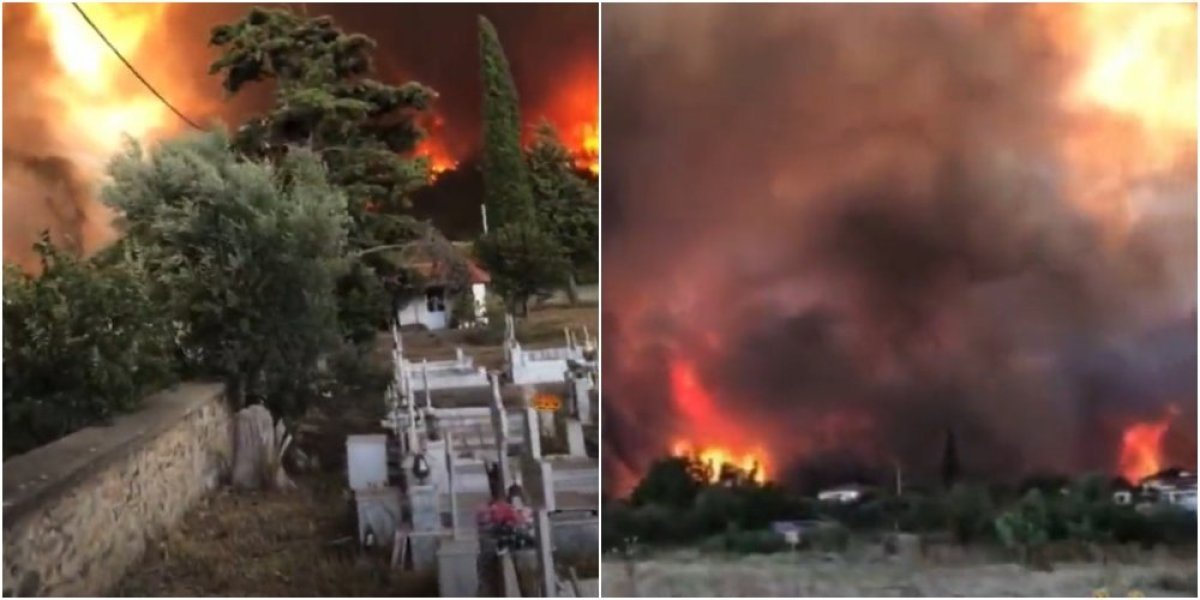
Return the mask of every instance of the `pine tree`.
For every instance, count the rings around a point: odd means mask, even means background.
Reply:
[[[479,16],[479,25],[483,98],[483,145],[482,168],[484,184],[484,202],[489,214],[489,224],[498,229],[508,224],[531,221],[534,217],[533,196],[521,146],[521,123],[518,94],[505,56],[495,28],[485,17]]]

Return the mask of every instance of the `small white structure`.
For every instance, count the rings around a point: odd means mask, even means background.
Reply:
[[[569,367],[570,362],[586,363],[585,353],[592,350],[591,338],[585,327],[583,330],[585,341],[583,345],[579,345],[577,337],[570,329],[564,329],[565,346],[530,350],[522,348],[515,335],[515,324],[510,314],[506,316],[506,338],[504,348],[509,378],[511,382],[517,385],[525,385],[561,382]]]
[[[843,504],[848,504],[856,502],[863,498],[865,491],[861,486],[853,485],[847,485],[821,491],[818,495],[818,501],[825,502]]]
[[[347,456],[349,485],[353,491],[368,490],[388,486],[386,435],[380,434],[367,434],[365,435],[351,435],[347,437]]]
[[[430,330],[443,330],[451,326],[454,307],[459,298],[450,290],[444,269],[434,262],[413,264],[411,268],[421,274],[427,281],[424,292],[399,308],[397,315],[400,326],[420,325]],[[467,258],[469,289],[458,293],[469,294],[474,308],[474,322],[469,325],[486,323],[486,289],[491,276],[473,261]]]

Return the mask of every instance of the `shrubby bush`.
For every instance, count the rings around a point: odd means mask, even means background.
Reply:
[[[182,323],[183,366],[187,376],[219,378],[227,383],[229,395],[237,406],[262,402],[276,415],[296,415],[321,391],[322,375],[316,365],[341,342],[336,284],[347,271],[346,239],[349,222],[345,196],[327,182],[324,167],[313,152],[294,147],[274,166],[245,160],[233,152],[225,135],[210,133],[165,142],[146,153],[134,143],[110,165],[111,182],[103,191],[103,199],[123,215],[122,227],[125,238],[136,244],[148,271],[153,273],[151,295],[163,302],[176,322]]]
[[[92,424],[138,407],[144,396],[171,381],[173,373],[173,331],[164,309],[150,297],[147,277],[140,263],[126,259],[124,244],[110,249],[87,261],[54,248],[46,235],[34,248],[41,258],[41,274],[24,273],[13,265],[5,265],[3,311],[4,455],[21,453]]]

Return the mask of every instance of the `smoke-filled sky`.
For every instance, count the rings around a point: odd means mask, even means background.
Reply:
[[[1192,6],[946,5],[610,6],[603,11],[603,95],[607,157],[603,190],[605,486],[623,494],[651,460],[682,444],[760,460],[771,479],[813,485],[899,463],[914,481],[934,477],[949,430],[968,476],[1014,478],[1037,470],[1139,472],[1130,460],[1195,463],[1196,355],[1196,12]],[[1161,445],[1133,457],[1124,436],[1134,423],[1170,421]]]
[[[57,240],[68,233],[78,245],[91,249],[110,236],[103,210],[92,200],[96,175],[126,133],[145,140],[181,132],[186,126],[131,76],[69,5],[4,4],[4,247],[6,259],[22,261],[40,229],[54,225]],[[555,5],[292,4],[312,16],[331,15],[343,30],[363,33],[377,40],[376,77],[386,82],[421,81],[440,93],[431,124],[432,137],[422,148],[442,167],[469,160],[477,152],[481,113],[476,15],[487,15],[499,32],[520,93],[523,117],[531,126],[544,117],[556,125],[568,146],[580,148],[589,135],[594,142],[597,122],[598,10],[595,4]],[[252,4],[87,4],[83,7],[111,40],[159,91],[193,120],[205,125],[217,121],[232,125],[270,104],[270,91],[264,87],[230,100],[225,97],[218,77],[207,74],[216,53],[207,43],[213,26],[239,19]]]

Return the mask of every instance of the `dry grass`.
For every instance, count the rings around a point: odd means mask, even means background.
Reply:
[[[145,559],[127,575],[116,592],[120,595],[139,596],[392,596],[435,595],[437,586],[431,577],[388,569],[388,557],[358,551],[348,501],[340,481],[323,473],[299,480],[300,489],[289,493],[239,494],[227,491],[216,492],[191,511],[178,528],[148,550]]]
[[[890,561],[852,562],[840,557],[807,553],[736,557],[703,555],[682,550],[631,563],[617,558],[604,560],[603,594],[607,596],[835,596],[1022,596],[1089,597],[1103,591],[1112,598],[1138,594],[1160,597],[1194,597],[1196,593],[1196,562],[1192,560],[1160,557],[1135,564],[1070,563],[1056,565],[1052,571],[1034,571],[1009,563],[982,563],[950,566],[924,564],[917,566]]]
[[[289,492],[245,494],[221,489],[198,503],[166,537],[151,544],[142,562],[132,568],[115,591],[119,595],[146,596],[416,596],[437,594],[436,584],[431,575],[421,576],[389,569],[387,556],[367,554],[358,549],[352,501],[346,487],[345,462],[345,435],[381,431],[379,421],[382,411],[379,391],[352,390],[314,406],[295,428],[296,446],[319,461],[319,467],[293,477],[299,489]],[[386,352],[372,355],[370,369],[384,368],[389,356]]]

